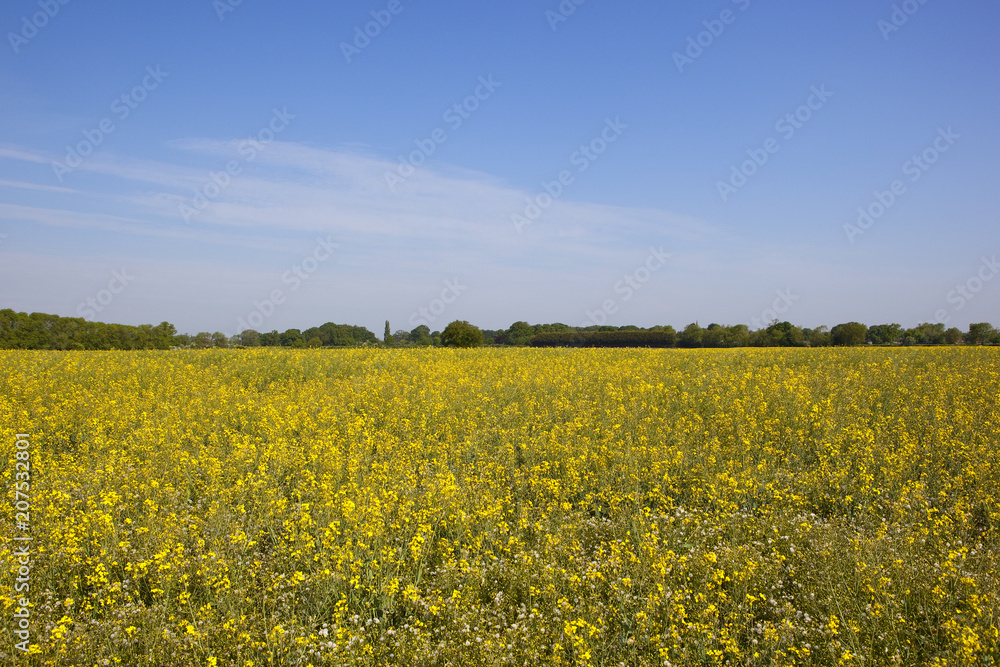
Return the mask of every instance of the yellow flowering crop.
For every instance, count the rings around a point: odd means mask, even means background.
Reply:
[[[7,517],[0,532],[0,664],[67,665],[944,665],[999,664],[1000,356],[992,348],[878,349],[590,350],[531,349],[307,350],[262,349],[161,352],[0,352],[0,433],[8,455],[2,471]],[[15,527],[15,434],[31,434],[30,531]],[[18,536],[31,535],[30,591],[16,592]],[[23,595],[30,600],[31,654],[17,650],[15,614]]]

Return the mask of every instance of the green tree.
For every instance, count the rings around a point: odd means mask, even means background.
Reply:
[[[901,325],[893,323],[889,324],[874,325],[868,328],[867,336],[867,340],[875,345],[893,345],[899,342],[902,338],[904,333]]]
[[[702,346],[712,348],[721,348],[729,346],[728,331],[726,328],[716,323],[711,323],[704,331],[702,337]]]
[[[740,324],[727,327],[727,339],[730,347],[745,347],[750,345],[750,336],[749,327],[744,324]]]
[[[479,347],[483,345],[483,335],[480,329],[466,321],[460,321],[456,320],[447,325],[441,335],[441,340],[443,345],[449,347],[459,347],[464,348]]]
[[[905,333],[905,337],[913,338],[913,344],[938,345],[945,343],[945,335],[946,331],[943,323],[921,323],[916,328],[908,329]]]
[[[260,335],[257,331],[250,329],[246,329],[239,336],[240,344],[247,347],[255,347],[260,345]]]
[[[267,347],[275,347],[281,345],[281,336],[277,330],[273,330],[270,332],[260,334],[260,345]]]
[[[212,334],[205,332],[199,332],[191,342],[194,348],[205,349],[213,346]]]
[[[984,345],[993,343],[997,336],[997,330],[989,323],[976,323],[970,324],[968,334],[965,335],[966,342],[971,345]]]
[[[956,327],[952,327],[945,331],[944,338],[944,343],[950,345],[956,345],[962,343],[964,340],[964,334]]]
[[[484,343],[487,345],[497,345],[502,344],[504,333],[505,335],[505,330],[495,330],[483,329]]]
[[[807,344],[812,347],[826,347],[832,345],[832,339],[828,326],[822,325],[814,329],[804,329],[804,337]]]
[[[151,330],[153,345],[156,349],[168,349],[173,343],[173,338],[178,334],[175,326],[165,320]]]
[[[383,341],[385,345],[389,346],[393,344],[394,342],[391,332],[390,324],[388,320],[385,321],[384,334]]]
[[[680,333],[677,339],[677,346],[687,348],[695,348],[702,347],[702,343],[704,331],[697,323],[691,323]]]
[[[771,345],[787,347],[796,347],[805,345],[805,338],[802,329],[791,324],[790,322],[785,321],[772,323],[766,330],[767,334],[771,341]]]
[[[307,341],[307,344],[312,348],[311,341],[314,337],[320,339],[320,347],[329,343],[329,336],[326,331],[319,327],[312,327],[302,332],[302,338]]]
[[[432,344],[431,331],[427,325],[419,325],[411,331],[409,335],[410,339],[414,344],[422,346],[428,346]]]
[[[854,346],[864,344],[867,338],[868,327],[863,324],[856,322],[851,322],[836,325],[831,331],[832,344],[836,346]]]
[[[669,325],[664,326],[662,325],[656,325],[650,328],[650,331],[661,332],[667,336],[666,340],[670,340],[668,347],[673,347],[676,343],[676,331],[673,326]]]
[[[341,346],[352,346],[366,344],[377,344],[379,341],[375,335],[365,327],[348,325],[339,325],[331,322],[327,322],[319,327],[320,335],[324,345]]]
[[[534,327],[523,321],[518,321],[513,323],[510,327],[504,334],[504,345],[526,346],[536,332]]]

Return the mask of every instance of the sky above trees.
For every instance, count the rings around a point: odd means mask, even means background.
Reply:
[[[183,331],[238,332],[243,321],[262,331],[346,321],[379,332],[387,318],[396,330],[466,320],[498,330],[517,320],[638,326],[769,322],[771,312],[807,327],[844,322],[939,322],[965,330],[971,322],[996,321],[998,290],[997,177],[1000,7],[991,2],[764,3],[751,0],[692,3],[577,1],[481,3],[395,1],[275,3],[187,0],[169,3],[9,1],[0,28],[0,307],[133,324],[170,321]]]

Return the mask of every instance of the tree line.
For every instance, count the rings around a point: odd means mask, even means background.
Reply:
[[[248,330],[230,338],[220,332],[203,332],[193,335],[179,333],[174,325],[164,322],[156,326],[111,324],[49,314],[16,312],[10,309],[2,309],[0,313],[0,349],[57,350],[131,350],[193,348],[197,349],[214,348],[265,346],[284,347],[339,347],[382,344],[366,327],[328,323],[304,331],[290,329],[282,333],[274,331],[264,333]]]
[[[485,346],[715,348],[752,347],[807,347],[877,345],[1000,345],[1000,332],[990,323],[973,323],[966,332],[937,323],[923,323],[910,329],[897,324],[866,325],[856,322],[841,323],[833,327],[802,328],[787,322],[776,322],[754,331],[745,325],[690,324],[678,332],[671,325],[642,328],[634,325],[575,327],[559,323],[533,325],[523,321],[514,322],[508,329],[482,329],[465,321],[453,321],[442,331],[432,331],[425,325],[393,333],[387,320],[382,341],[365,327],[330,322],[304,330],[259,332],[249,329],[230,337],[220,332],[203,332],[193,335],[179,333],[170,322],[137,326],[105,323],[41,313],[23,313],[0,309],[0,349],[69,350],[140,350],[144,349],[262,347],[315,348],[368,346],[408,347],[415,346],[471,347]]]
[[[456,321],[448,325],[444,332],[427,333],[398,331],[388,340],[390,345],[433,344],[463,346],[495,345],[502,346],[568,347],[650,347],[673,348],[797,347],[853,346],[866,345],[1000,345],[1000,331],[989,323],[973,323],[965,333],[956,327],[946,328],[942,323],[923,323],[910,329],[897,324],[866,325],[858,322],[841,323],[833,327],[802,328],[787,322],[772,322],[769,326],[754,330],[743,324],[727,326],[714,323],[704,327],[694,322],[678,332],[671,325],[642,328],[632,325],[618,327],[608,326],[575,327],[559,323],[531,325],[523,321],[516,322],[505,330],[481,330],[465,321]]]
[[[144,325],[134,326],[90,321],[82,318],[73,318],[41,313],[30,314],[4,309],[0,311],[0,349],[61,350],[113,350],[168,349],[174,345],[178,335],[175,327],[166,321],[156,326]]]

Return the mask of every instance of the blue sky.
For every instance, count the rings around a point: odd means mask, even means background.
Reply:
[[[765,323],[774,316],[803,325],[941,321],[963,329],[976,320],[998,323],[997,215],[1000,6],[993,2],[776,2],[719,0],[711,2],[425,2],[410,0],[339,3],[187,0],[159,3],[7,0],[0,25],[0,307],[135,324],[168,320],[182,331],[237,331],[242,320],[261,330],[305,328],[330,321],[397,330],[467,319],[484,328],[505,328],[514,321],[618,324]]]

